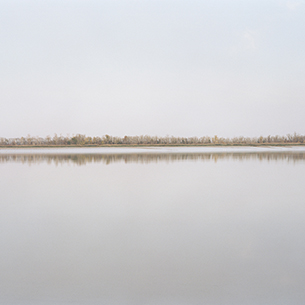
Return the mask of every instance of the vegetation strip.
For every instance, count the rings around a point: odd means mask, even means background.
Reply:
[[[213,137],[206,136],[200,137],[182,137],[166,136],[164,137],[143,135],[139,136],[128,136],[120,137],[105,135],[101,137],[98,136],[92,137],[80,134],[74,135],[72,137],[55,134],[53,137],[49,136],[44,137],[33,137],[29,135],[27,137],[15,138],[0,138],[0,147],[59,147],[66,146],[73,147],[86,146],[90,147],[103,146],[119,146],[123,147],[130,146],[206,146],[214,145],[225,146],[237,145],[236,146],[252,145],[254,146],[263,145],[305,145],[305,135],[301,135],[294,133],[293,135],[289,134],[285,136],[270,136],[264,137],[262,136],[253,138],[240,136],[241,137],[227,138],[219,137],[216,135]]]

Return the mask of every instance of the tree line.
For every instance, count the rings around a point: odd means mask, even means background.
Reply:
[[[194,145],[260,145],[291,144],[305,144],[305,135],[300,135],[295,133],[284,136],[274,135],[276,136],[244,137],[243,136],[230,138],[219,137],[216,135],[212,137],[207,136],[199,137],[185,137],[163,136],[165,137],[144,135],[138,136],[127,136],[121,137],[106,135],[100,137],[98,136],[93,137],[80,134],[69,136],[64,136],[55,134],[53,137],[49,136],[43,137],[35,137],[28,135],[27,137],[15,138],[0,138],[0,146],[95,146],[122,145],[126,146],[147,145],[158,145],[162,146],[167,145],[173,146]]]

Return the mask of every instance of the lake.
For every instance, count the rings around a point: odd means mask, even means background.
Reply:
[[[54,305],[107,304],[122,305],[193,305],[209,304],[242,305],[305,304],[305,147],[183,147],[179,148],[166,147],[162,148],[64,148],[42,149],[0,149],[0,305]]]

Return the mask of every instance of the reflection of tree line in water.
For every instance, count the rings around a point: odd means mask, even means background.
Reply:
[[[285,152],[281,153],[261,152],[259,153],[170,153],[156,154],[158,153],[151,154],[147,153],[137,154],[4,154],[0,155],[0,163],[13,162],[32,164],[45,162],[50,164],[53,163],[57,165],[60,164],[68,163],[80,165],[84,165],[88,163],[101,163],[108,164],[117,162],[134,163],[151,163],[164,162],[189,161],[212,161],[217,162],[218,159],[243,160],[263,160],[272,161],[283,160],[297,162],[295,161],[305,160],[305,153]]]

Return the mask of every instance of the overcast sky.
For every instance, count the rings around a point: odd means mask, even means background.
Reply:
[[[295,132],[305,135],[305,1],[263,0],[218,1],[166,0],[68,0],[36,0],[0,0],[0,137],[41,136],[58,134],[69,135],[80,133],[93,136],[108,134],[119,136],[129,135],[220,136],[231,137],[235,136],[284,135]]]

